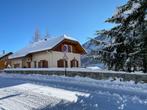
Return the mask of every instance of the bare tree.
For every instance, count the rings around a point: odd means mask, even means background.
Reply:
[[[35,35],[33,37],[33,42],[38,42],[41,38],[40,32],[38,28],[36,28],[35,33]]]

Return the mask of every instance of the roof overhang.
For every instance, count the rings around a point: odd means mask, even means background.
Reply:
[[[25,57],[30,54],[39,53],[40,52],[54,50],[54,48],[55,48],[59,45],[64,42],[64,41],[73,43],[74,44],[78,45],[79,48],[78,49],[80,50],[80,54],[86,54],[86,52],[84,48],[82,46],[78,41],[74,39],[64,35],[63,38],[62,36],[60,40],[59,38],[59,41],[55,43],[56,44],[52,46],[52,48],[47,47],[49,48],[45,48],[41,50],[42,49],[35,51],[31,51],[25,54],[13,56],[10,56],[9,59],[17,59]]]

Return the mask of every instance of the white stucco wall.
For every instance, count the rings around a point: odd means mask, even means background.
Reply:
[[[38,68],[38,62],[41,60],[47,60],[49,63],[49,56],[47,52],[47,51],[44,52],[36,53],[32,55],[32,61],[31,66],[34,67],[34,61],[36,61],[36,65]],[[49,67],[49,64],[48,65]]]
[[[46,51],[45,52],[37,53],[33,54],[32,61],[32,67],[34,67],[34,61],[36,61],[37,62],[37,66],[38,68],[38,63],[40,60],[47,60],[48,62],[48,66],[51,67],[57,67],[57,61],[61,59],[63,59],[64,55],[64,53],[63,52],[51,51],[50,52]],[[78,54],[72,53],[67,53],[68,61],[67,59],[69,68],[70,66],[70,61],[74,59],[74,58],[78,60],[79,62],[79,67],[81,65],[80,56],[82,55]]]
[[[19,59],[15,59],[11,60],[11,66],[13,69],[15,64],[19,64],[21,69],[22,67],[22,59],[20,57]]]
[[[49,52],[51,53],[50,56],[50,64],[51,62],[50,66],[53,67],[57,67],[57,61],[61,59],[63,59],[64,55],[64,54],[65,53],[61,52],[51,51],[53,52]],[[74,59],[74,58],[78,60],[79,64],[79,66],[81,66],[81,62],[80,59],[81,55],[80,54],[70,53],[65,54],[67,55],[68,59],[67,58],[68,63],[68,67],[70,67],[70,61]]]
[[[34,61],[36,61],[36,65],[38,68],[38,63],[40,60],[44,60],[48,61],[48,67],[57,67],[57,61],[61,59],[63,59],[64,55],[64,53],[62,52],[53,51],[47,52],[49,51],[43,51],[45,52],[36,53],[32,54],[32,56],[31,67],[34,68]],[[78,59],[79,65],[80,66],[81,66],[81,62],[80,58],[81,56],[80,54],[72,53],[68,53],[66,54],[68,58],[67,60],[68,62],[68,67],[70,67],[70,61],[74,59],[74,57],[77,61]],[[11,61],[12,67],[14,67],[14,64],[20,64],[20,67],[22,67],[22,59],[14,59],[12,60]],[[26,62],[28,61],[26,57],[23,67],[25,64],[26,66]]]

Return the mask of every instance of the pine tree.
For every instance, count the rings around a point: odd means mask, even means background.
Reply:
[[[115,15],[114,15],[105,22],[115,23],[118,25],[116,26],[110,30],[106,30],[102,33],[105,35],[112,38],[112,43],[108,45],[104,46],[106,47],[101,51],[99,53],[101,56],[101,60],[107,65],[109,69],[117,70],[121,70],[132,71],[132,67],[136,71],[138,66],[143,67],[144,72],[147,72],[147,43],[146,38],[147,40],[147,33],[146,35],[147,29],[146,17],[147,15],[147,0],[128,0],[128,1],[125,5],[118,7],[118,10]]]
[[[140,45],[140,55],[138,57],[142,58],[142,63],[143,71],[146,72],[147,72],[147,2],[146,0],[142,0],[140,10],[139,8],[137,15],[136,13],[136,18],[138,22],[137,26],[136,27],[136,28],[138,32],[137,32],[139,37]]]

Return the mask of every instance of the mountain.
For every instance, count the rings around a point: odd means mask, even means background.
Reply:
[[[94,51],[98,51],[104,48],[102,47],[105,45],[97,45],[92,42],[94,40],[92,39],[89,40],[82,45],[83,46],[87,53],[86,55],[83,55],[81,59],[82,67],[99,67],[103,69],[105,68],[104,64],[102,63],[101,62],[99,58],[94,58],[93,53]],[[101,41],[110,42],[110,38],[109,40],[107,37],[100,35],[96,37],[93,39]]]

